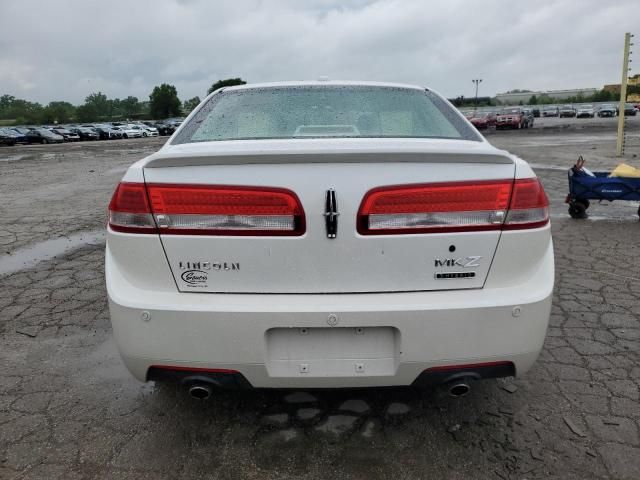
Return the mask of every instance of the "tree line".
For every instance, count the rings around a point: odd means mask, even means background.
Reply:
[[[177,90],[174,85],[164,83],[153,88],[148,101],[142,101],[133,95],[125,98],[109,98],[101,91],[89,94],[81,105],[74,105],[65,101],[53,101],[45,105],[19,98],[6,94],[0,96],[0,121],[5,124],[21,125],[26,124],[47,124],[76,122],[83,123],[90,122],[150,118],[159,120],[189,114],[201,101],[199,96],[181,102],[178,96]],[[209,89],[209,93],[226,86],[246,84],[241,78],[230,78],[215,82]]]

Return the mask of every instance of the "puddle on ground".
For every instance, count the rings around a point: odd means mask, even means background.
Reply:
[[[613,215],[609,216],[603,215],[595,215],[589,214],[587,218],[575,220],[578,221],[589,221],[593,222],[606,221],[614,223],[622,223],[630,221],[635,221],[637,224],[638,216],[633,214],[625,215]],[[570,215],[568,213],[560,214],[556,213],[552,213],[550,216],[551,219],[571,219]]]
[[[16,155],[1,156],[0,158],[0,162],[12,162],[21,160],[29,156],[25,154],[14,154]]]
[[[569,168],[565,166],[551,165],[539,164],[533,163],[529,163],[529,164],[533,169],[548,170],[555,170],[567,172]]]
[[[42,261],[48,260],[81,246],[91,244],[99,244],[105,241],[106,232],[103,229],[98,231],[83,232],[68,236],[44,241],[31,246],[16,250],[10,254],[0,256],[0,275],[5,275],[17,272],[24,269],[30,268]]]

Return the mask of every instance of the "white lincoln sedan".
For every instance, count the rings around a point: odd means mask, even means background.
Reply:
[[[182,383],[195,398],[207,398],[216,387],[317,388],[446,385],[452,395],[464,395],[475,380],[524,374],[541,351],[550,313],[554,266],[547,195],[527,162],[490,145],[462,115],[437,93],[422,87],[381,83],[320,81],[236,86],[218,90],[204,100],[158,152],[130,166],[110,201],[105,276],[116,343],[128,369],[141,381],[170,381]]]

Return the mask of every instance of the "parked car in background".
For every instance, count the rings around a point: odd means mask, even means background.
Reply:
[[[181,125],[184,120],[184,118],[177,117],[175,118],[171,118],[167,119],[164,121],[165,123],[173,125],[176,129]]]
[[[576,109],[571,105],[563,105],[560,109],[559,116],[560,118],[567,117],[575,117],[576,115]]]
[[[37,143],[45,144],[54,143],[64,143],[64,137],[44,128],[35,128],[28,131],[26,134],[27,139],[30,144]]]
[[[178,127],[174,124],[168,123],[162,123],[154,126],[158,129],[160,134],[168,136],[173,134]],[[164,131],[164,133],[161,132]]]
[[[142,137],[157,136],[159,136],[157,129],[148,126],[143,124],[136,124],[132,125],[128,125],[132,130],[136,130],[140,132]]]
[[[90,128],[73,126],[75,127],[69,127],[69,130],[79,135],[81,140],[99,140],[99,133]]]
[[[175,129],[172,125],[160,122],[146,121],[142,123],[149,127],[155,128],[160,136],[166,136],[170,135],[174,133]]]
[[[101,140],[119,139],[124,138],[121,131],[114,130],[112,126],[108,125],[97,125],[93,127],[98,133]]]
[[[527,128],[528,124],[528,119],[521,107],[512,107],[510,108],[505,108],[499,112],[496,118],[496,129],[516,129]]]
[[[16,144],[17,142],[16,138],[18,134],[17,132],[13,132],[8,129],[0,128],[0,145],[7,145],[12,146]]]
[[[8,143],[19,144],[29,144],[28,140],[25,134],[19,132],[14,129],[10,128],[0,128],[5,136],[13,138],[13,142],[9,141]]]
[[[148,136],[155,137],[159,136],[159,132],[157,128],[155,127],[144,124],[141,124],[141,127],[147,131],[148,135]]]
[[[98,138],[96,139],[101,140],[102,140],[106,139],[105,135],[101,133],[98,129],[98,126],[94,124],[86,124],[81,126],[81,128],[84,128],[89,130],[96,134]]]
[[[534,126],[535,116],[532,109],[526,108],[522,110],[525,115],[527,120],[527,126],[524,128],[529,128]]]
[[[8,129],[10,133],[15,135],[17,144],[27,144],[29,143],[27,138],[25,134],[11,129]]]
[[[589,104],[582,104],[584,105],[579,105],[576,111],[576,118],[594,118],[595,116],[595,110],[593,105]]]
[[[544,106],[542,112],[542,116],[545,117],[558,117],[560,113],[560,109],[556,106]]]
[[[615,117],[616,113],[616,109],[614,105],[612,104],[605,104],[600,106],[597,112],[598,117]]]
[[[21,127],[13,127],[9,130],[12,130],[18,133],[26,136],[26,134],[33,128]]]
[[[479,130],[497,126],[496,125],[496,114],[493,112],[476,112],[469,121]]]
[[[624,111],[624,115],[627,116],[635,116],[637,113],[637,111],[634,105],[629,103],[625,103]]]
[[[133,138],[141,138],[142,136],[142,131],[138,129],[134,129],[128,126],[121,125],[119,126],[114,126],[113,129],[117,131],[121,132],[124,139]]]
[[[421,86],[321,81],[230,87],[213,94],[161,150],[131,165],[111,198],[105,255],[105,275],[114,340],[128,370],[141,381],[175,382],[201,400],[221,386],[289,389],[445,385],[452,396],[465,395],[478,379],[522,375],[535,363],[544,343],[551,309],[554,278],[554,260],[547,195],[527,162],[489,144],[444,98]],[[403,151],[412,161],[398,161]]]
[[[72,131],[62,127],[55,127],[50,130],[54,133],[62,136],[64,140],[64,141],[71,142],[76,141],[80,141],[80,137],[77,133],[73,132]]]
[[[534,108],[532,108],[533,115],[535,118],[539,118],[541,115],[541,113],[540,108],[536,107]]]

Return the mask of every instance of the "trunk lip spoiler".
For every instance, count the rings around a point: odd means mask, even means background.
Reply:
[[[156,168],[190,166],[223,165],[262,164],[319,163],[445,163],[515,164],[513,156],[506,151],[497,149],[487,142],[480,142],[460,140],[422,139],[394,139],[339,139],[243,140],[195,143],[174,146],[169,144],[145,159],[142,168]]]
[[[225,165],[276,164],[302,164],[325,163],[441,163],[462,164],[466,163],[479,164],[511,164],[515,163],[509,157],[492,154],[472,155],[445,153],[434,153],[428,154],[399,152],[369,153],[359,153],[337,154],[333,153],[319,154],[292,154],[288,153],[272,154],[253,154],[231,155],[165,156],[148,160],[143,168],[154,168]],[[389,160],[390,155],[393,155],[393,161]]]

